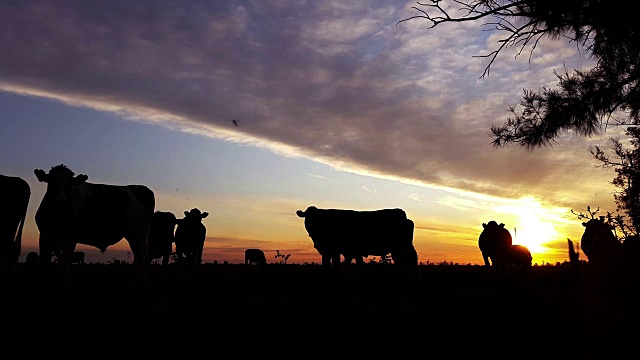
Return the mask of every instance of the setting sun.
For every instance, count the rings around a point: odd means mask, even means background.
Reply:
[[[556,227],[555,223],[561,221],[561,218],[554,219],[555,215],[553,211],[542,206],[539,201],[533,198],[523,198],[512,204],[502,207],[502,210],[515,216],[511,227],[508,223],[505,227],[512,233],[514,246],[517,244],[526,246],[532,253],[545,253],[550,250],[544,245],[558,239],[560,234]]]

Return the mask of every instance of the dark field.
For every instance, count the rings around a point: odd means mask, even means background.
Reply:
[[[622,318],[605,331],[593,332],[593,320],[580,311],[588,306],[580,296],[584,291],[567,266],[542,266],[529,269],[512,269],[503,273],[479,266],[443,265],[421,266],[421,278],[408,278],[389,265],[367,265],[338,272],[324,271],[319,266],[271,264],[263,268],[255,266],[205,264],[196,272],[182,274],[174,263],[165,270],[153,264],[148,281],[142,285],[134,281],[132,264],[89,264],[72,266],[67,290],[58,288],[53,280],[39,276],[24,264],[20,264],[3,299],[2,348],[9,346],[22,356],[50,355],[60,351],[63,357],[84,358],[125,357],[140,355],[150,358],[243,358],[249,356],[276,358],[308,358],[329,357],[410,359],[457,358],[497,358],[522,359],[587,358],[596,351],[604,351],[590,358],[637,358],[638,339],[633,332],[639,326],[635,300],[625,298]]]

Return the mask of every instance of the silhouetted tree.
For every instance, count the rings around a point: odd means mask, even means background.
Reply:
[[[587,71],[577,70],[555,73],[559,82],[555,88],[544,88],[539,91],[525,89],[518,107],[514,105],[509,108],[512,114],[504,124],[491,126],[493,145],[500,146],[516,143],[529,149],[548,145],[564,132],[573,131],[578,135],[587,137],[599,133],[603,124],[624,125],[638,125],[640,110],[640,72],[637,65],[640,61],[640,24],[637,20],[635,12],[629,10],[625,1],[616,0],[451,0],[446,2],[459,7],[462,15],[452,15],[446,10],[442,0],[431,0],[413,7],[419,14],[400,21],[415,19],[425,19],[431,22],[430,28],[446,23],[483,21],[483,26],[504,34],[497,48],[488,54],[479,56],[490,58],[489,62],[481,76],[489,75],[490,68],[499,53],[506,47],[520,46],[520,55],[528,45],[533,53],[539,40],[545,36],[555,40],[564,39],[575,43],[582,52],[594,60],[595,66]]]
[[[610,138],[612,154],[612,157],[607,156],[602,148],[598,146],[594,146],[590,150],[596,159],[600,161],[600,166],[606,169],[614,168],[617,175],[611,183],[618,189],[613,195],[617,205],[616,211],[624,213],[628,216],[629,221],[625,223],[625,217],[619,214],[612,216],[612,214],[608,214],[608,221],[623,233],[625,238],[631,235],[635,235],[640,234],[640,130],[636,127],[630,127],[626,129],[626,135],[630,137],[630,143],[631,147],[626,146],[617,138]]]

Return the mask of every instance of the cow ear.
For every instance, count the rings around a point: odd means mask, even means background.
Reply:
[[[204,212],[201,214],[201,218],[206,218],[209,214],[208,212]]]
[[[81,174],[74,177],[73,181],[73,185],[78,185],[84,183],[88,178],[88,176],[83,174]]]
[[[487,224],[485,223],[482,224],[483,228],[486,228]]]
[[[187,216],[189,215],[189,212],[188,211],[184,211],[184,215]]]
[[[581,224],[585,227],[588,225],[586,224],[588,223],[584,222]]]
[[[503,228],[504,228],[504,225],[506,224],[502,223],[499,225],[499,226]]]
[[[39,169],[35,169],[34,172],[34,173],[39,181],[42,182],[48,182],[48,176],[43,170]]]

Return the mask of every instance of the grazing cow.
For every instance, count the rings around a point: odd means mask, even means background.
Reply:
[[[152,217],[148,239],[149,243],[150,260],[162,258],[162,264],[167,265],[173,249],[175,227],[177,223],[176,216],[170,212],[166,212],[156,211]]]
[[[265,255],[263,251],[259,249],[246,249],[245,252],[245,264],[251,264],[266,265],[266,259]]]
[[[84,244],[98,248],[101,252],[125,238],[129,244],[134,257],[133,263],[141,276],[149,262],[147,238],[151,219],[155,205],[155,199],[153,191],[142,185],[131,185],[123,186],[87,183],[88,176],[83,174],[77,175],[64,165],[56,165],[48,173],[39,169],[33,170],[39,181],[47,183],[47,189],[35,216],[36,224],[40,232],[39,244],[40,248],[40,263],[49,264],[54,253],[59,255],[59,264],[68,271],[77,244]]]
[[[522,245],[512,245],[511,250],[507,258],[506,265],[516,267],[530,267],[532,264],[532,256],[530,252],[526,246]]]
[[[22,240],[22,234],[31,192],[28,183],[23,178],[0,175],[0,273],[4,274],[10,271],[13,265],[17,263],[20,257]]]
[[[512,238],[510,232],[505,228],[503,223],[499,224],[496,221],[492,220],[487,223],[482,223],[483,229],[479,237],[478,245],[484,260],[485,266],[504,266],[506,263],[508,254],[511,252],[512,246]]]
[[[175,234],[176,254],[178,261],[187,265],[194,267],[198,267],[202,261],[202,254],[206,237],[206,228],[201,219],[208,217],[208,212],[201,212],[198,208],[194,208],[189,211],[184,212],[185,215],[183,219],[178,219]],[[185,257],[183,261],[183,254]]]
[[[322,257],[322,266],[339,265],[341,253],[345,258],[345,262],[350,262],[355,258],[357,263],[362,263],[362,257],[371,256],[384,256],[390,253],[395,264],[413,266],[417,266],[417,254],[413,245],[413,223],[402,209],[385,209],[370,211],[361,211],[337,209],[319,209],[314,206],[309,206],[305,211],[297,210],[296,214],[300,217],[305,218],[305,228],[313,242],[316,249]]]
[[[74,251],[71,263],[74,264],[84,264],[85,262],[85,253],[80,251]]]

